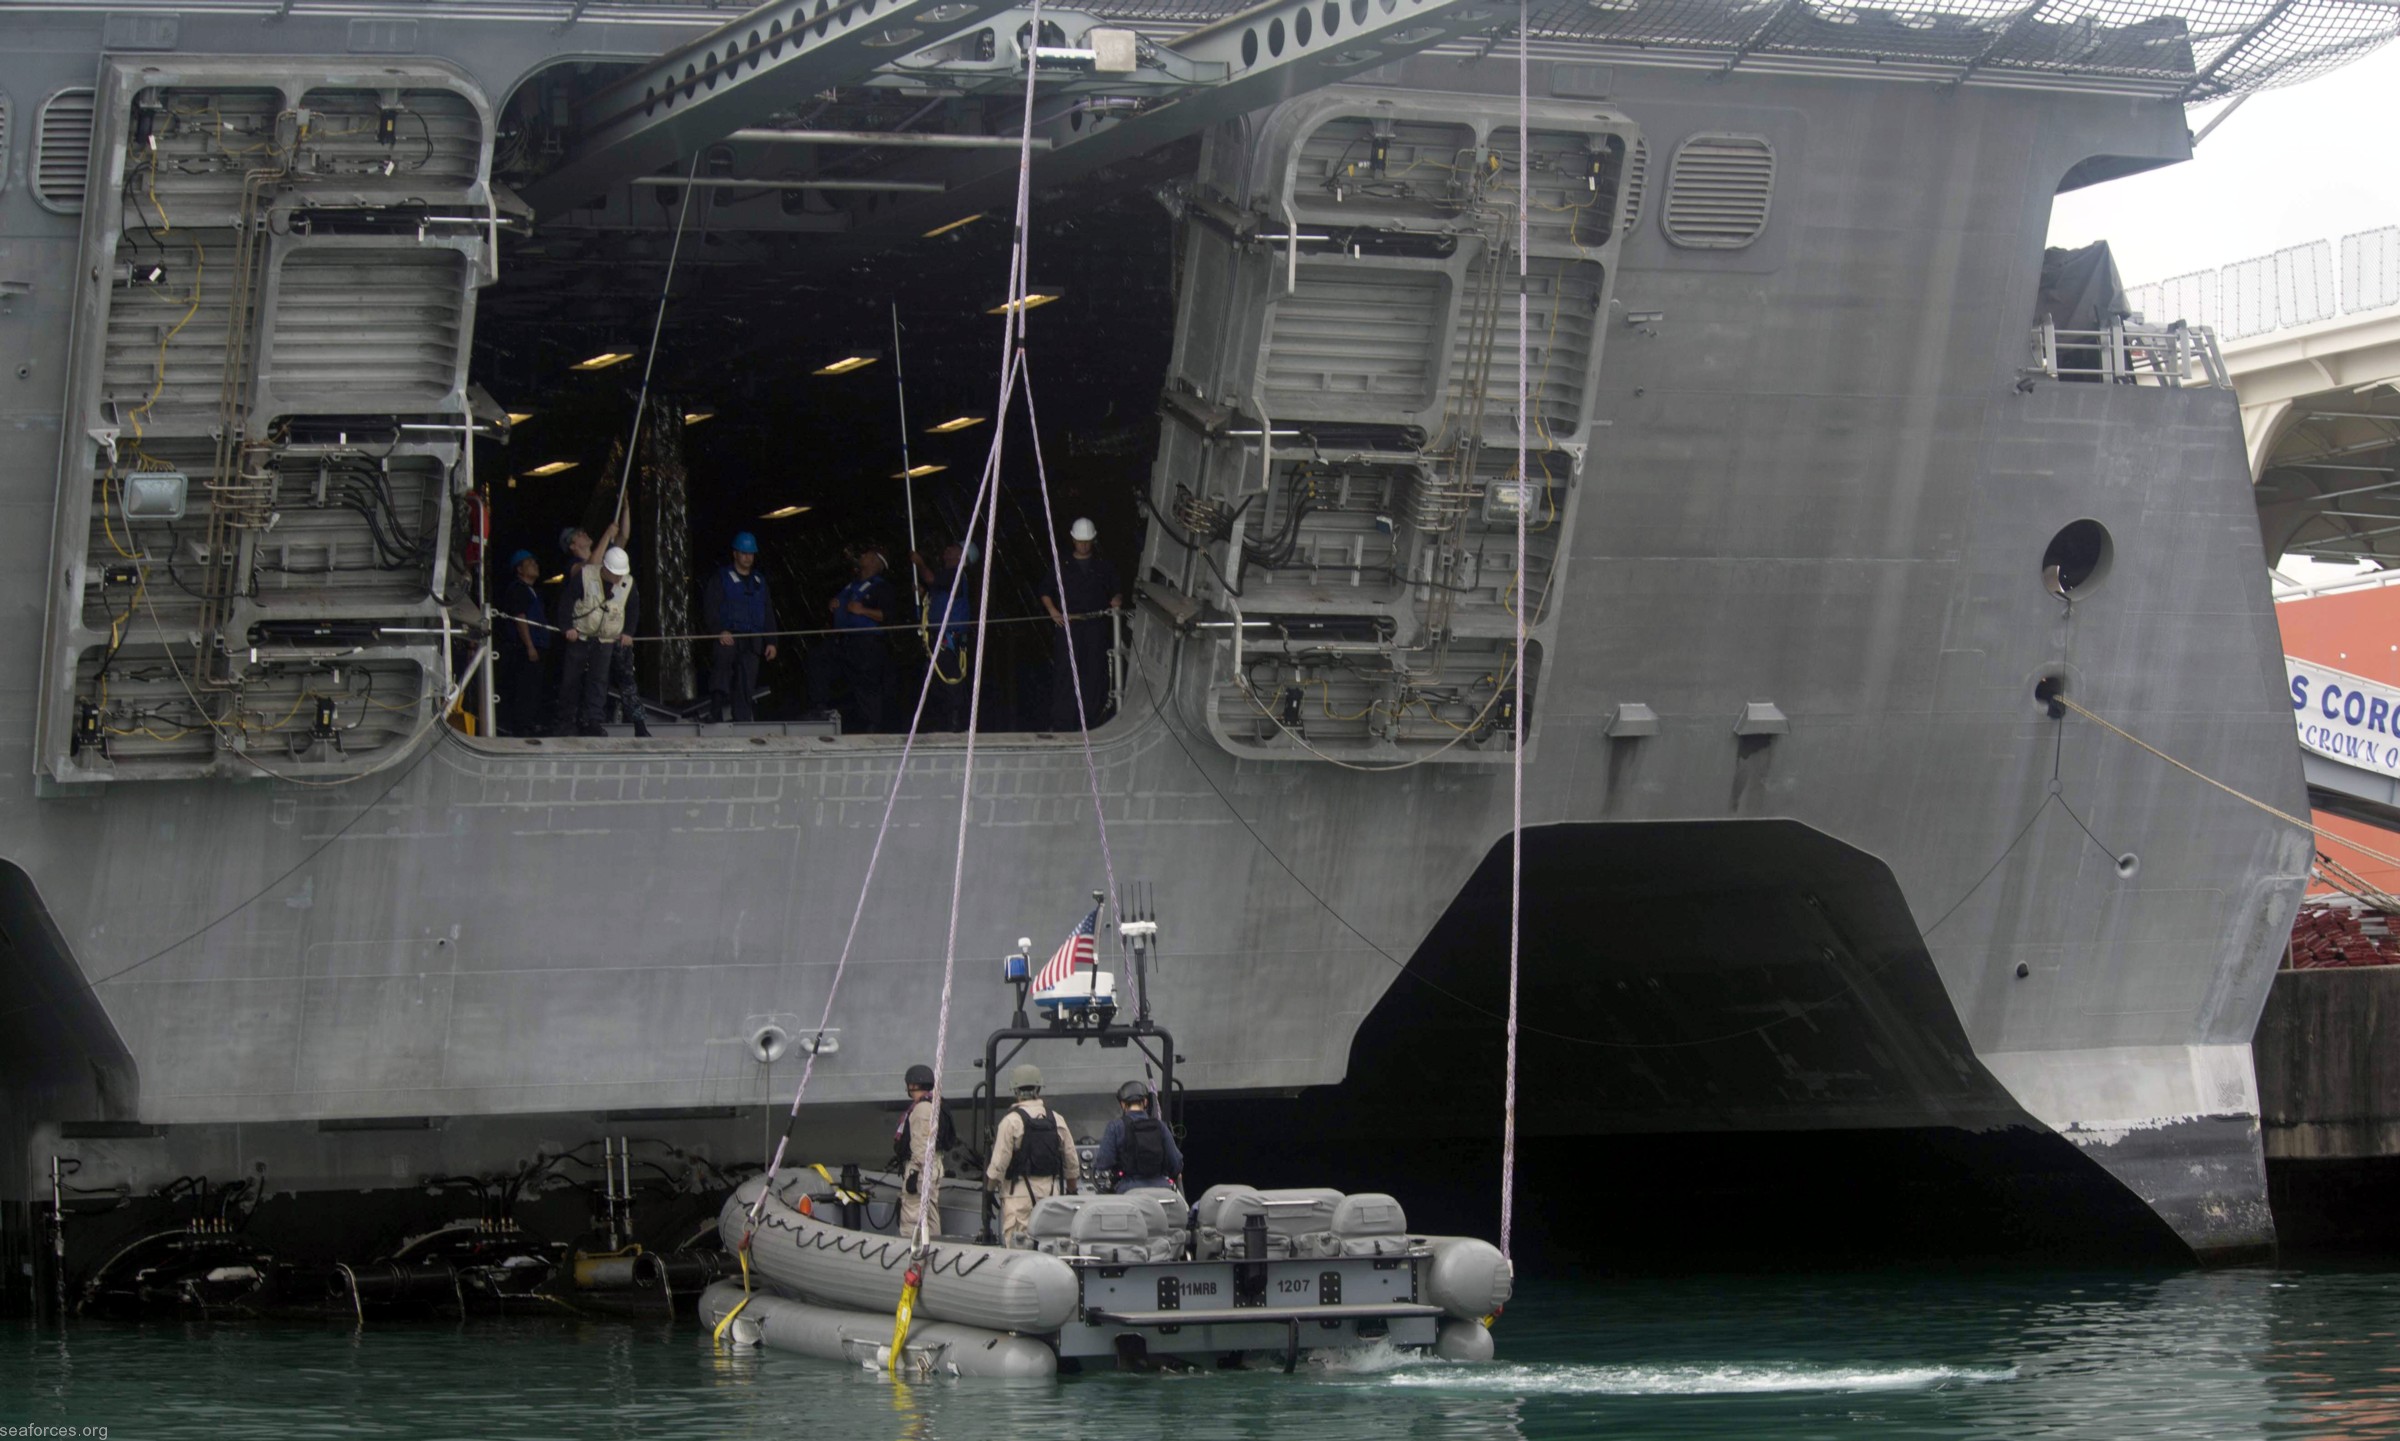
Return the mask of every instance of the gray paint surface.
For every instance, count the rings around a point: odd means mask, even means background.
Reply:
[[[2227,783],[2290,810],[2304,805],[2232,394],[2048,385],[2018,394],[2050,194],[2093,156],[2157,162],[2186,153],[2180,110],[2151,99],[1619,66],[1604,101],[1541,101],[1541,115],[1621,115],[1650,142],[1652,203],[1621,249],[1614,296],[1655,325],[1606,324],[1588,438],[1526,770],[1532,823],[1786,817],[1883,860],[1915,917],[1957,1022],[2009,1104],[2076,1141],[2206,1251],[2266,1240],[2247,1047],[2308,862],[2303,839],[2084,726],[2055,727],[2031,702],[2035,677],[2061,669],[2082,701]],[[0,557],[16,624],[0,628],[0,853],[28,874],[139,1070],[139,1119],[186,1128],[368,1116],[542,1114],[759,1103],[783,1088],[741,1050],[757,1016],[816,1016],[893,773],[897,741],[550,745],[534,756],[448,737],[376,777],[331,790],[249,781],[38,784],[43,578],[87,559],[52,551],[81,420],[63,415],[77,233],[11,183],[0,195],[0,273],[34,282],[0,321],[25,378],[0,378]],[[1154,987],[1200,1090],[1282,1090],[1333,1081],[1394,969],[1325,907],[1405,959],[1507,827],[1509,774],[1500,757],[1361,776],[1303,758],[1238,758],[1171,711],[1206,713],[1211,640],[1179,641],[1146,616],[1129,705],[1093,746],[1118,876],[1154,883],[1170,956]],[[937,740],[912,762],[815,1097],[838,1109],[887,1096],[932,1035],[961,755]],[[988,968],[1016,936],[1057,931],[1102,871],[1081,756],[1053,743],[998,737],[978,752],[952,1073],[1004,1008]],[[1665,157],[1683,136],[1718,129],[1769,136],[1779,155],[1773,215],[1758,245],[1725,253],[1673,249],[1654,225]],[[0,88],[25,101],[94,74],[98,17],[31,16],[0,66]],[[552,40],[445,23],[420,31],[495,102]],[[2114,568],[2071,612],[2043,592],[2036,572],[2049,536],[2082,516],[2110,528]],[[184,24],[185,50],[338,52],[345,33],[320,18],[282,30],[212,13]],[[1513,65],[1435,59],[1403,70],[1408,85],[1514,96]],[[1745,756],[1731,726],[1757,700],[1791,717],[1790,733]],[[1654,708],[1662,726],[1621,759],[1603,727],[1624,702]],[[1059,1065],[1053,1090],[1101,1092],[1120,1077],[1099,1057]],[[1303,893],[1228,813],[1218,789],[1325,902]],[[1221,338],[1186,322],[1177,363],[1204,365]],[[2025,830],[2055,786],[2106,847],[2049,813]],[[607,44],[656,53],[664,39],[625,26]]]

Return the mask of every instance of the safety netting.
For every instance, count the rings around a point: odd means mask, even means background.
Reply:
[[[2023,75],[2133,83],[2197,102],[2295,83],[2350,61],[2400,35],[2400,9],[2388,0],[2004,0],[1944,0],[1940,3],[1880,5],[1821,0],[1549,0],[1535,4],[1531,30],[1537,44],[1675,52],[1737,60],[1786,56],[1932,67],[1965,78]],[[1210,0],[1094,0],[1089,12],[1139,24],[1205,23],[1249,7]],[[1365,0],[1387,11],[1412,0]]]

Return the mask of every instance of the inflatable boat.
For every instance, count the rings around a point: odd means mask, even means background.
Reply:
[[[902,1356],[889,1350],[911,1250],[907,1239],[843,1221],[862,1212],[812,1169],[751,1180],[728,1199],[719,1224],[729,1250],[749,1242],[748,1280],[717,1281],[700,1298],[701,1319],[721,1340],[913,1375],[1040,1378],[1094,1366],[1136,1369],[1163,1364],[1295,1367],[1304,1355],[1385,1345],[1460,1360],[1486,1360],[1494,1353],[1487,1322],[1510,1298],[1510,1268],[1495,1247],[1478,1239],[1410,1234],[1401,1205],[1388,1195],[1214,1185],[1192,1206],[1170,1190],[1044,1197],[1033,1211],[1030,1246],[1009,1248],[947,1238],[933,1241],[920,1266],[920,1291]]]
[[[1046,1196],[1035,1204],[1022,1245],[996,1246],[990,1198],[969,1181],[942,1185],[942,1217],[982,1216],[976,1238],[935,1237],[920,1258],[897,1232],[898,1190],[890,1183],[811,1166],[752,1179],[733,1193],[718,1218],[725,1248],[746,1260],[742,1280],[720,1280],[701,1295],[700,1314],[716,1338],[906,1374],[1038,1379],[1095,1365],[1136,1369],[1174,1365],[1295,1367],[1303,1355],[1386,1346],[1463,1361],[1492,1357],[1489,1323],[1511,1296],[1512,1270],[1498,1248],[1478,1239],[1411,1234],[1401,1203],[1386,1194],[1213,1185],[1193,1203],[1173,1188]],[[1121,1022],[1113,973],[1085,964],[1040,989],[1024,948],[1006,958],[1002,979],[1016,989],[1013,1021],[987,1038],[971,1103],[974,1147],[951,1175],[979,1175],[996,1137],[1002,1104],[994,1085],[1003,1065],[1037,1043],[1097,1044],[1125,1054],[1160,1121],[1179,1133],[1174,1038],[1151,1019],[1143,973],[1158,928],[1146,914],[1121,923],[1136,982],[1134,1016]],[[901,1355],[892,1355],[896,1315],[914,1261],[920,1284]],[[1081,1175],[1096,1174],[1094,1147],[1079,1145]]]

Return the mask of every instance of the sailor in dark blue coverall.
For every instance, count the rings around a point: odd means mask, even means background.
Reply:
[[[1096,552],[1096,526],[1087,518],[1077,518],[1070,527],[1074,553],[1061,559],[1065,595],[1059,596],[1059,583],[1045,574],[1041,587],[1041,602],[1058,628],[1054,642],[1052,728],[1063,733],[1097,725],[1106,717],[1109,693],[1108,661],[1112,637],[1111,618],[1103,612],[1117,608],[1123,598],[1114,566]]]
[[[733,719],[743,723],[754,719],[754,701],[761,662],[774,660],[778,650],[765,634],[774,630],[771,596],[765,578],[756,568],[758,545],[754,536],[745,530],[733,539],[731,561],[710,580],[703,597],[703,628],[717,632],[709,674],[709,721],[721,722],[729,705]]]
[[[945,732],[963,732],[968,721],[972,663],[962,643],[973,621],[976,599],[966,573],[973,560],[973,548],[952,542],[943,549],[938,572],[917,554],[910,555],[926,591],[925,612],[926,640],[934,673],[926,705],[927,729]]]
[[[539,561],[530,551],[520,549],[510,559],[511,578],[499,593],[497,608],[501,622],[494,627],[493,639],[498,659],[498,726],[502,735],[531,736],[543,733],[543,658],[554,635],[547,624],[546,609],[536,587],[540,577]]]
[[[810,681],[813,706],[821,711],[832,707],[837,683],[847,688],[846,708],[842,712],[846,731],[863,733],[883,730],[887,693],[890,686],[890,651],[883,630],[895,610],[889,587],[882,578],[886,563],[881,551],[870,547],[858,553],[853,578],[827,605],[836,633],[810,651]]]

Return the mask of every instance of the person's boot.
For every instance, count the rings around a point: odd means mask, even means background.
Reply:
[[[646,724],[644,715],[640,709],[636,708],[632,713],[631,726],[635,738],[646,739],[651,738],[651,733]]]

